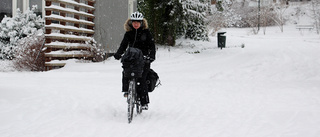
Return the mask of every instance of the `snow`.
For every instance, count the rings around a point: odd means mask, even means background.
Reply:
[[[50,14],[52,15],[46,16],[44,17],[47,18],[51,18],[65,20],[71,22],[77,22],[81,24],[81,23],[84,24],[94,25],[94,23],[93,22],[81,19],[77,19],[70,17],[65,17],[58,15]]]
[[[67,60],[51,60],[50,62],[46,62],[46,64],[53,64],[58,63],[65,64],[69,61]]]
[[[128,125],[127,118],[127,103],[121,92],[121,62],[110,58],[104,62],[98,63],[80,63],[70,59],[64,68],[45,72],[19,72],[8,70],[8,62],[1,62],[0,81],[0,137],[9,137],[27,136],[34,137],[51,137],[55,136],[64,137],[86,137],[90,136],[99,137],[105,136],[120,137],[132,136],[173,137],[199,136],[208,137],[215,136],[224,137],[319,137],[320,117],[320,38],[314,31],[295,29],[295,25],[286,25],[282,34],[277,27],[268,27],[266,34],[250,35],[250,29],[225,29],[227,40],[227,48],[218,50],[216,37],[211,37],[211,42],[196,42],[189,40],[178,40],[178,47],[158,47],[157,60],[152,64],[152,68],[159,74],[162,85],[150,94],[149,110],[144,112],[140,115],[134,116],[132,123]]]
[[[80,36],[69,34],[53,33],[49,33],[51,34],[45,34],[46,37],[60,37],[68,39],[68,38],[71,39],[79,39],[88,40],[92,40],[92,37],[82,36]]]
[[[84,7],[93,10],[91,9],[96,9],[94,7],[86,4],[77,2],[73,0],[57,0],[61,2],[66,2],[66,3],[78,6]]]
[[[51,6],[47,6],[44,8],[49,9],[54,9],[63,11],[67,12],[71,12],[71,13],[83,15],[91,17],[95,17],[93,16],[95,15],[81,11],[78,11],[74,9],[66,8],[60,6],[52,5]]]
[[[55,51],[51,51],[50,53],[45,53],[49,55],[52,54],[57,54],[62,55],[63,54],[70,55],[74,55],[81,54],[79,55],[88,54],[92,53],[89,51],[70,51],[59,50]]]
[[[67,25],[55,24],[51,24],[49,25],[45,25],[45,27],[52,27],[64,29],[70,29],[79,31],[88,32],[95,32],[93,30],[84,28],[80,28],[73,26]]]
[[[83,46],[87,46],[87,44],[76,43],[72,43],[58,42],[52,42],[45,45],[49,46],[53,46],[56,45],[63,46],[76,47]]]

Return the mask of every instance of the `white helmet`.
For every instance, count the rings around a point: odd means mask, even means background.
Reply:
[[[136,12],[135,12],[131,14],[130,19],[133,20],[137,20],[142,21],[143,20],[143,16],[142,13]]]

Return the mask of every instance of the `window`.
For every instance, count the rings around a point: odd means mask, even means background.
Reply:
[[[84,0],[80,0],[80,3],[88,4],[88,1]]]
[[[12,17],[12,0],[0,0],[2,1],[0,5],[0,20],[1,22],[4,17],[5,16]]]
[[[56,15],[60,15],[61,14],[57,11],[52,11],[52,14]],[[58,3],[52,2],[52,5],[60,6],[60,4]]]
[[[37,10],[36,8],[35,12],[38,17],[39,15],[42,16],[42,1],[44,0],[29,0],[29,5],[30,9],[31,9],[33,5],[37,5]]]
[[[80,16],[79,19],[84,20],[88,20],[88,18],[84,16]]]
[[[88,12],[88,9],[86,9],[81,7],[80,6],[79,11]]]
[[[87,28],[87,25],[83,24],[80,24],[79,27],[82,28]]]
[[[37,5],[37,9],[35,11],[36,14],[42,16],[43,10],[44,10],[43,8],[44,0],[1,0],[0,9],[0,22],[4,17],[5,16],[11,17],[15,15],[16,15],[18,7],[20,11],[23,12],[27,10],[29,8],[31,9],[33,5]]]
[[[66,8],[73,9],[75,9],[74,6],[70,5],[66,5]]]
[[[21,12],[24,11],[23,2],[23,0],[17,0],[17,10],[18,8]]]

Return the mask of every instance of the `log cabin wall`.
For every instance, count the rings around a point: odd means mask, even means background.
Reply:
[[[45,0],[45,37],[46,41],[44,46],[46,47],[45,54],[45,62],[46,70],[49,70],[62,67],[66,64],[66,60],[74,58],[79,59],[92,59],[91,45],[90,45],[85,42],[93,40],[94,28],[95,25],[94,20],[95,16],[94,15],[95,7],[94,9],[95,0]]]

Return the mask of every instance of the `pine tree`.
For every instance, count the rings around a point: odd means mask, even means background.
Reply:
[[[175,44],[175,40],[177,36],[178,35],[176,30],[181,19],[182,12],[181,7],[181,3],[180,5],[179,0],[140,0],[138,6],[138,10],[143,13],[145,18],[147,19],[149,23],[149,27],[151,31],[154,35],[155,42],[161,44],[165,44],[173,46]]]
[[[194,40],[208,40],[208,32],[206,28],[206,21],[205,14],[208,9],[206,3],[202,1],[196,0],[139,0],[138,3],[138,10],[143,13],[145,17],[148,21],[151,32],[153,32],[156,43],[163,44],[171,45],[171,46],[175,45],[175,40],[183,36]]]
[[[184,23],[185,38],[189,38],[195,40],[208,40],[208,32],[207,27],[208,23],[206,20],[206,14],[211,11],[208,10],[210,10],[207,2],[198,0],[181,0],[181,3],[184,10],[184,20],[183,25]]]

